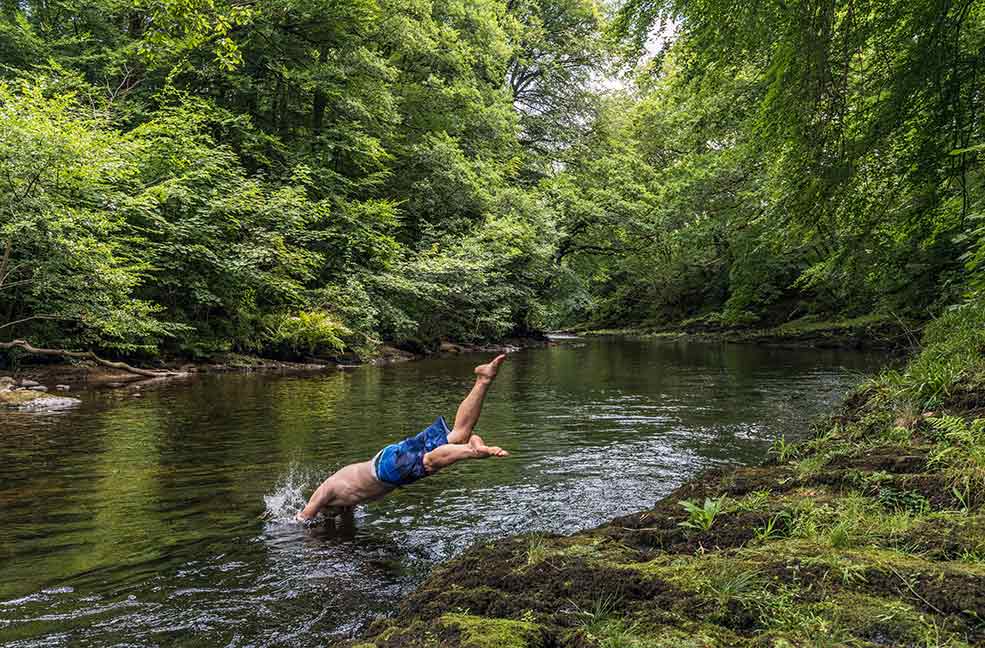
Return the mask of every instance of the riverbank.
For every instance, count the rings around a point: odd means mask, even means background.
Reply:
[[[729,326],[703,317],[674,324],[642,324],[616,328],[597,328],[592,325],[574,327],[573,332],[584,335],[629,335],[675,339],[718,340],[728,342],[794,348],[838,348],[907,351],[915,348],[919,336],[920,324],[875,316],[865,316],[851,319],[831,320],[806,317],[769,327]]]
[[[203,362],[192,362],[180,359],[171,359],[148,369],[174,372],[156,377],[148,377],[102,366],[91,361],[61,362],[21,365],[16,371],[0,369],[0,381],[10,381],[12,387],[21,389],[15,392],[0,391],[0,408],[28,409],[29,395],[33,394],[36,399],[51,398],[46,392],[72,392],[85,389],[101,388],[138,387],[183,379],[199,374],[256,372],[300,374],[353,369],[364,365],[383,366],[417,360],[429,357],[467,353],[498,353],[551,344],[546,336],[507,337],[497,343],[479,344],[444,342],[432,348],[421,347],[414,352],[385,345],[371,358],[361,359],[355,356],[346,356],[318,362],[293,362],[262,358],[243,354],[224,354]],[[26,393],[36,388],[43,391]],[[48,408],[34,407],[40,411]],[[67,404],[63,398],[60,405]]]
[[[364,648],[441,646],[530,648],[556,646],[590,647],[917,646],[973,646],[985,643],[985,511],[985,317],[980,308],[952,312],[928,328],[922,351],[903,372],[887,372],[856,390],[836,413],[819,424],[814,439],[794,447],[779,439],[762,466],[713,470],[689,481],[652,508],[570,536],[518,536],[475,547],[435,570],[417,591],[402,601],[394,617],[372,623],[362,638],[340,644]]]

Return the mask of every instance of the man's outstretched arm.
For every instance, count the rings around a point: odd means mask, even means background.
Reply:
[[[297,514],[295,518],[300,521],[308,520],[314,518],[320,510],[329,506],[334,498],[335,494],[333,491],[331,477],[323,482],[313,493],[304,509]]]

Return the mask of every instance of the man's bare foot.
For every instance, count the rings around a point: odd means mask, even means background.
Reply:
[[[508,452],[499,447],[493,446],[487,446],[479,436],[473,434],[469,440],[469,444],[476,454],[476,456],[481,458],[493,456],[498,457],[504,457],[509,456]]]
[[[474,371],[479,377],[488,381],[492,381],[497,375],[500,365],[505,361],[507,356],[504,354],[500,354],[488,363],[475,367]]]

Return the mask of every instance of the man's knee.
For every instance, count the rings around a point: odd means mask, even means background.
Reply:
[[[455,426],[447,438],[449,443],[463,443],[467,441],[472,432],[472,427]]]

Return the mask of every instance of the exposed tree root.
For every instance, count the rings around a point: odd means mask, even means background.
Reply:
[[[138,375],[153,378],[180,375],[180,372],[168,371],[156,371],[137,368],[125,363],[106,360],[99,357],[91,351],[80,352],[57,349],[36,348],[27,341],[22,339],[16,339],[8,342],[0,342],[0,349],[20,348],[32,354],[51,356],[59,356],[80,359],[89,359],[100,365],[110,368],[121,370]]]

